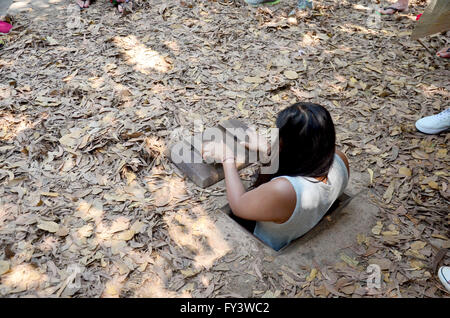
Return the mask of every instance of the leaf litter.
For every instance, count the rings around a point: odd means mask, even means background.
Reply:
[[[12,17],[15,27],[5,38],[6,45],[0,52],[0,280],[0,295],[10,297],[33,295],[49,297],[174,297],[181,296],[208,297],[226,296],[261,297],[440,297],[448,295],[434,277],[439,264],[449,264],[449,213],[448,134],[426,136],[416,132],[413,122],[422,116],[439,112],[449,104],[449,72],[445,63],[428,54],[420,44],[406,39],[414,25],[408,18],[424,10],[422,1],[411,1],[412,13],[382,18],[374,28],[368,24],[372,2],[363,0],[356,6],[349,1],[327,0],[318,2],[315,11],[287,16],[294,3],[285,1],[271,8],[251,8],[237,1],[137,1],[136,12],[120,19],[97,3],[81,13],[82,29],[68,29],[66,15],[55,13],[46,23],[27,12]],[[240,118],[262,127],[272,127],[278,111],[298,100],[321,103],[329,109],[336,124],[338,145],[348,155],[352,169],[370,175],[371,198],[382,210],[370,233],[359,233],[349,251],[342,252],[333,265],[298,268],[277,268],[269,257],[228,254],[217,259],[212,266],[198,267],[195,261],[196,251],[203,245],[200,234],[194,244],[182,246],[170,235],[165,215],[173,222],[180,222],[173,215],[195,216],[194,207],[202,206],[208,213],[217,208],[216,200],[225,193],[219,185],[203,190],[184,179],[167,158],[167,149],[176,139],[193,132],[194,122],[200,119],[210,127],[227,118]],[[366,289],[367,265],[376,263],[382,270],[382,289]],[[434,51],[446,45],[446,37],[438,34],[423,41]],[[253,284],[239,290],[235,278],[244,272]],[[249,180],[255,167],[242,171],[243,178]]]

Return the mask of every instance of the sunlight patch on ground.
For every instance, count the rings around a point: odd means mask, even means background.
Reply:
[[[155,70],[162,73],[165,73],[171,69],[171,64],[167,62],[165,58],[158,52],[147,47],[143,44],[133,35],[128,35],[130,36],[122,37],[118,36],[114,38],[113,42],[120,48],[122,49],[128,63],[134,65],[134,69],[146,75],[150,74],[152,70]]]
[[[96,224],[99,224],[102,220],[103,214],[104,214],[102,201],[98,200],[94,200],[93,202],[89,202],[82,200],[79,204],[77,209],[75,213],[75,216],[79,217],[86,221],[94,220]]]
[[[312,37],[312,36],[308,34],[304,34],[303,37],[302,41],[300,42],[302,47],[312,47],[316,46],[320,43],[320,39]]]
[[[89,82],[91,83],[91,87],[96,90],[101,88],[104,84],[105,86],[105,79],[102,77],[91,77],[93,78],[89,78]]]
[[[120,275],[115,275],[111,280],[106,283],[105,288],[102,295],[101,294],[101,298],[119,298],[123,285],[124,285],[126,276],[125,275],[119,276]]]
[[[8,220],[11,220],[15,218],[17,214],[19,209],[18,205],[7,203],[5,204],[1,203],[1,197],[0,199],[0,229],[1,229],[6,225]],[[7,170],[1,170],[0,168],[0,176],[2,176],[2,172]],[[9,176],[9,180],[12,180],[11,176],[10,178]]]
[[[180,52],[180,48],[177,42],[173,41],[167,41],[163,43],[175,53],[178,54]]]
[[[13,60],[9,60],[9,61],[2,59],[0,59],[0,67],[5,68],[5,69],[8,68],[13,67],[15,65],[15,61]]]
[[[445,104],[444,100],[447,98],[450,98],[450,92],[444,88],[435,86],[436,85],[429,85],[422,83],[421,84],[417,86],[423,93],[423,95],[429,98],[433,97],[435,95],[442,95],[443,100],[442,105],[442,109],[444,109]]]
[[[18,135],[22,130],[29,129],[33,127],[32,123],[29,121],[27,116],[21,115],[15,115],[11,113],[4,113],[0,115],[0,141],[10,140]]]
[[[164,156],[164,155],[168,150],[165,143],[162,139],[155,136],[150,136],[146,138],[145,139],[145,147],[148,153],[154,158]],[[139,111],[136,111],[136,113],[139,117]]]
[[[3,276],[1,282],[6,286],[10,288],[14,288],[16,292],[33,289],[38,287],[47,280],[47,275],[40,273],[36,268],[29,264],[23,264],[12,267],[11,271]]]
[[[372,9],[372,7],[368,7],[360,4],[354,4],[353,7],[354,9],[364,11],[371,11]]]
[[[355,33],[360,34],[366,34],[377,35],[381,32],[377,29],[371,28],[364,26],[348,23],[339,26],[340,30],[346,33],[353,34]]]
[[[168,227],[169,236],[180,246],[188,249],[195,254],[195,265],[198,267],[210,268],[214,262],[224,256],[231,251],[231,247],[225,240],[213,221],[204,209],[200,206],[196,206],[189,213],[185,210],[180,210],[175,213],[166,214],[164,219]]]
[[[129,88],[128,87],[121,84],[120,83],[110,82],[110,85],[112,85],[114,89],[114,90],[122,102],[132,101],[133,97],[133,95]],[[129,103],[128,103],[127,105],[133,105]]]
[[[50,252],[57,253],[58,241],[54,236],[48,236],[50,237],[46,237],[40,245],[39,243],[39,249],[44,252]]]
[[[6,220],[9,213],[7,212],[6,208],[3,204],[1,205],[0,206],[0,229],[2,228],[5,223],[5,219]]]
[[[111,225],[107,226],[104,222],[97,223],[96,232],[97,238],[99,242],[108,240],[113,246],[115,242],[119,243],[124,243],[124,241],[129,240],[135,233],[128,233],[128,229],[130,225],[130,219],[119,215],[119,217],[112,221]],[[115,239],[111,240],[113,238],[113,234]]]
[[[0,99],[4,99],[12,97],[12,93],[10,87],[11,86],[5,85],[1,85],[0,83]]]
[[[159,84],[154,84],[151,89],[151,92],[156,95],[159,94],[165,93],[164,92],[169,90],[168,88],[163,85],[158,83]]]
[[[177,292],[171,291],[167,289],[164,285],[165,285],[163,281],[159,276],[154,273],[147,273],[142,279],[142,283],[136,291],[135,294],[136,297],[155,298],[173,298],[177,297],[186,298],[190,298],[192,297],[190,292],[192,291],[189,286]]]
[[[173,206],[183,201],[191,198],[191,196],[187,193],[186,189],[186,185],[184,181],[180,178],[176,176],[166,176],[164,171],[161,170],[161,168],[153,168],[152,171],[152,175],[146,178],[147,186],[148,191],[152,194],[152,203],[157,207],[169,206]]]

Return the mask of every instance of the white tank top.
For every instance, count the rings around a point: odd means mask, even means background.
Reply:
[[[254,232],[255,236],[277,251],[289,244],[293,240],[303,235],[313,228],[322,219],[334,202],[343,192],[348,182],[348,172],[344,162],[338,155],[336,155],[327,177],[327,183],[321,182],[314,178],[304,177],[299,177],[281,176],[276,178],[285,178],[291,183],[296,193],[296,205],[294,211],[289,219],[285,223],[280,224],[272,222],[257,222]]]

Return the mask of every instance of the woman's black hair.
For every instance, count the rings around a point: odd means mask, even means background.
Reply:
[[[322,106],[314,103],[298,102],[283,110],[279,113],[276,121],[276,125],[279,130],[279,139],[280,143],[279,152],[279,167],[276,173],[269,175],[260,174],[254,185],[256,187],[278,176],[326,177],[333,162],[335,151],[335,129],[330,113]]]

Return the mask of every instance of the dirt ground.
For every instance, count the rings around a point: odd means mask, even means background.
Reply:
[[[425,115],[435,114],[449,106],[450,71],[448,61],[434,57],[435,51],[449,44],[449,37],[443,34],[421,39],[425,47],[409,38],[415,23],[415,16],[423,11],[427,1],[411,0],[410,12],[382,18],[373,9],[384,4],[379,1],[319,0],[314,11],[287,18],[297,1],[289,0],[272,7],[252,8],[240,1],[136,0],[135,12],[120,18],[107,1],[99,1],[80,13],[67,1],[45,16],[26,11],[10,17],[14,30],[0,38],[6,43],[0,51],[0,296],[5,297],[404,297],[449,297],[435,275],[437,266],[450,265],[449,162],[448,147],[450,134],[426,135],[417,132],[413,122]],[[338,146],[348,155],[352,170],[367,177],[369,198],[380,210],[377,218],[365,233],[351,227],[355,242],[347,253],[324,264],[296,267],[280,265],[271,256],[259,257],[251,250],[226,248],[227,238],[218,236],[214,222],[226,198],[223,182],[203,190],[184,178],[166,156],[168,147],[183,136],[194,131],[194,122],[200,120],[209,127],[226,118],[239,118],[259,128],[273,127],[277,112],[297,100],[320,103],[329,110],[336,125]],[[378,264],[382,270],[382,287],[373,291],[366,288],[367,265]],[[242,179],[250,181],[256,165],[241,171]]]

